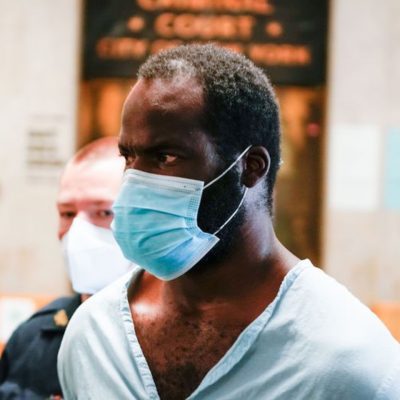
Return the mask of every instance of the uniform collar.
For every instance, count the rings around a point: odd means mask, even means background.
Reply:
[[[41,328],[42,332],[51,333],[64,332],[68,324],[70,319],[74,313],[81,303],[81,298],[80,294],[76,294],[78,295],[73,296],[67,304],[65,304],[63,308],[57,308],[50,314],[48,319],[43,324]]]

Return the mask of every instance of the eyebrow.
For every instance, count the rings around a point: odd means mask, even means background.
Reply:
[[[98,206],[107,205],[113,202],[113,200],[111,199],[109,200],[92,200],[94,201],[89,200],[86,202],[91,204],[90,205]],[[57,205],[58,207],[62,206],[63,207],[75,207],[75,205],[74,203],[66,202],[58,202]]]
[[[155,144],[147,146],[140,146],[142,145],[136,146],[127,145],[120,143],[118,143],[119,150],[122,156],[131,153],[153,153],[161,150],[170,148],[171,149],[182,150],[180,151],[190,152],[191,148],[184,145],[180,142],[172,140],[168,140],[166,141],[161,141]]]

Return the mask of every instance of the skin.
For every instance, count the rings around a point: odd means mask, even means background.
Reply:
[[[207,373],[223,356],[241,333],[274,299],[285,275],[299,260],[280,244],[274,233],[271,220],[266,209],[256,206],[262,194],[268,162],[266,149],[260,146],[251,148],[247,154],[239,163],[241,183],[250,190],[243,205],[246,211],[244,222],[228,255],[218,263],[195,273],[188,273],[172,281],[161,281],[146,272],[129,288],[128,298],[137,335],[162,399],[184,399],[193,392]],[[126,168],[133,168],[156,174],[184,177],[209,182],[220,172],[221,163],[210,135],[202,127],[204,101],[201,87],[195,79],[153,80],[140,79],[129,94],[124,107],[120,137],[120,150],[126,161]]]
[[[79,217],[97,226],[105,228],[109,228],[113,218],[111,207],[118,193],[121,181],[124,165],[123,159],[117,155],[93,161],[70,162],[67,166],[61,179],[57,202],[58,218],[58,238],[61,240],[68,231],[71,226],[74,219]],[[91,296],[88,294],[81,294],[82,302]]]

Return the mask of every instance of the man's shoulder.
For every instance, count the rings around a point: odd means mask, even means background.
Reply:
[[[51,315],[56,313],[61,310],[70,309],[72,308],[74,312],[81,303],[80,299],[80,295],[77,295],[61,297],[56,299],[42,308],[35,312],[27,321],[33,320],[47,315]]]
[[[346,318],[352,314],[362,318],[370,319],[373,314],[365,304],[364,304],[356,297],[342,284],[321,269],[313,266],[309,262],[310,268],[305,268],[297,278],[293,285],[293,289],[288,293],[292,296],[291,300],[295,299],[298,308],[305,307],[309,312],[312,308],[314,314],[325,317],[329,314],[331,317],[342,318]]]
[[[375,391],[380,385],[400,364],[400,345],[392,336],[383,324],[368,307],[351,294],[348,289],[321,270],[314,267],[305,269],[299,275],[288,292],[284,303],[280,310],[283,315],[277,315],[279,327],[286,326],[289,338],[293,344],[293,351],[300,355],[304,352],[305,362],[320,378],[326,387],[338,381],[343,382],[348,382],[348,388],[357,387],[359,391],[366,390]]]
[[[49,341],[60,341],[64,333],[70,318],[80,303],[78,296],[72,296],[59,298],[36,312],[28,319],[18,326],[9,339],[6,345],[5,351],[8,355],[10,359],[16,360],[20,357],[26,357],[26,353],[29,348],[33,351],[40,351],[40,347]],[[45,342],[44,338],[47,338]]]
[[[74,315],[68,327],[67,333],[72,334],[75,330],[84,331],[93,324],[97,324],[114,319],[120,308],[122,297],[127,294],[127,288],[132,276],[132,271],[131,271],[92,296],[82,304]]]
[[[127,290],[132,277],[132,272],[130,272],[86,300],[74,315],[69,324],[63,339],[58,356],[58,361],[59,375],[62,383],[66,376],[72,379],[76,382],[82,382],[82,372],[80,367],[91,361],[93,357],[97,359],[101,358],[108,359],[110,356],[109,348],[113,349],[114,356],[117,351],[116,347],[124,346],[123,340],[118,339],[124,336],[126,318],[129,319],[130,313],[127,297]],[[126,354],[125,348],[120,353]],[[73,363],[74,367],[70,367]],[[90,374],[90,371],[85,371]]]
[[[352,345],[357,343],[362,344],[371,340],[371,338],[382,337],[393,339],[387,329],[374,313],[344,286],[320,269],[313,267],[304,270],[293,284],[293,288],[289,292],[285,312],[289,312],[291,307],[294,324],[305,331],[313,337],[320,338],[322,333],[339,344],[343,344],[350,340]]]
[[[74,296],[64,297],[58,298],[36,312],[29,318],[16,328],[12,336],[13,337],[20,337],[33,334],[34,333],[43,330],[55,330],[59,329],[64,330],[69,320],[80,304],[80,298],[79,294]]]

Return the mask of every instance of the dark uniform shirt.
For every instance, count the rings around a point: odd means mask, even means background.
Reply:
[[[81,302],[80,295],[70,297],[59,298],[37,312],[30,318],[16,329],[5,347],[0,363],[0,400],[17,399],[41,399],[61,395],[61,389],[57,374],[57,356],[64,333],[69,320]]]

